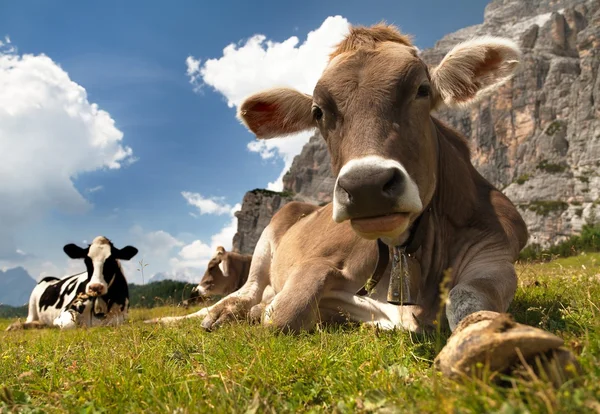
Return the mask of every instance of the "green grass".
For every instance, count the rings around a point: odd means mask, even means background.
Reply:
[[[522,185],[530,179],[530,175],[528,174],[522,174],[524,175],[520,175],[515,181],[518,185]]]
[[[538,167],[536,168],[549,173],[560,173],[565,171],[568,167],[566,164],[560,164],[550,163],[546,160],[542,160],[537,166]]]
[[[0,333],[0,405],[7,411],[33,412],[36,407],[46,412],[163,412],[176,413],[199,412],[436,412],[468,413],[491,412],[505,413],[530,412],[598,412],[600,396],[600,253],[560,259],[546,264],[518,264],[519,288],[510,310],[518,321],[550,330],[565,339],[566,345],[576,353],[585,373],[578,382],[566,383],[557,391],[541,381],[510,378],[512,385],[502,387],[487,380],[471,380],[461,385],[443,378],[432,369],[432,361],[437,352],[435,336],[383,331],[355,326],[322,329],[314,333],[294,336],[275,333],[263,327],[234,324],[210,333],[204,332],[197,321],[187,321],[168,327],[141,324],[141,320],[160,315],[183,314],[185,310],[172,307],[132,310],[129,323],[117,328],[96,328],[62,332],[54,329]],[[12,320],[2,319],[0,328],[4,329]],[[443,345],[448,332],[441,337]]]

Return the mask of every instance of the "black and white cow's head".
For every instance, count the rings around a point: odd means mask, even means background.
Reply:
[[[121,249],[116,248],[108,239],[102,236],[97,236],[87,248],[82,248],[74,244],[68,244],[64,246],[63,250],[71,259],[84,259],[87,270],[89,280],[85,290],[86,294],[92,296],[101,296],[107,293],[117,274],[123,274],[118,260],[130,260],[138,253],[138,249],[132,246],[127,246]]]

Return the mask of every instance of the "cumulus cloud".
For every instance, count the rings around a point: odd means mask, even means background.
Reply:
[[[70,79],[68,74],[47,55],[18,54],[7,36],[0,47],[0,200],[0,258],[9,259],[17,255],[14,236],[21,226],[41,217],[50,210],[58,210],[66,213],[83,212],[90,208],[90,204],[74,185],[72,179],[83,173],[105,169],[117,169],[133,161],[132,149],[122,144],[123,134],[116,126],[109,113],[88,101],[86,90]]]
[[[132,234],[135,245],[138,249],[145,261],[167,257],[169,256],[174,248],[183,246],[185,244],[167,232],[162,230],[146,232],[141,226],[134,226],[130,232]]]
[[[180,194],[187,200],[187,203],[197,208],[200,214],[201,215],[210,214],[217,215],[221,215],[229,213],[231,209],[230,205],[225,203],[223,197],[211,197],[207,198],[198,193],[184,191]]]
[[[201,60],[190,56],[186,59],[187,74],[195,91],[200,91],[206,84],[224,96],[229,107],[238,107],[246,96],[266,88],[281,86],[292,87],[302,92],[311,94],[315,85],[327,63],[329,54],[336,44],[340,42],[349,31],[349,22],[341,16],[329,16],[319,28],[309,33],[302,44],[297,36],[292,36],[282,42],[269,41],[265,35],[257,34],[251,37],[242,45],[230,44],[224,48],[222,57],[207,60],[202,64]],[[284,161],[284,169],[276,181],[269,183],[269,189],[279,192],[282,188],[281,178],[291,165],[293,159],[300,151],[310,136],[309,132],[281,139],[274,139],[266,141],[252,142],[247,146],[249,150],[260,154],[263,159],[278,157]]]

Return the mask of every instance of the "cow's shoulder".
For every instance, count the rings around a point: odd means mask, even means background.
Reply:
[[[62,279],[54,278],[52,280],[46,281],[47,285],[40,297],[38,305],[41,311],[50,307],[61,308],[66,305],[66,297],[70,295],[79,293],[82,289],[82,284],[84,285],[78,278],[83,274],[77,274]]]
[[[296,201],[292,201],[281,208],[273,217],[271,222],[277,225],[282,225],[283,227],[287,227],[318,210],[320,207],[316,205],[308,203]]]

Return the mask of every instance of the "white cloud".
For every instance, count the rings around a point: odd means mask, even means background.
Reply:
[[[305,145],[314,132],[303,132],[298,134],[293,135],[283,138],[277,138],[266,140],[260,140],[251,141],[247,146],[250,151],[259,153],[263,159],[270,159],[277,155],[284,160],[284,167],[280,173],[279,177],[274,181],[267,184],[267,189],[273,191],[283,191],[283,183],[282,178],[291,166],[296,155],[300,153],[304,145]]]
[[[103,186],[101,185],[99,185],[94,187],[86,189],[86,192],[91,193],[93,193],[99,191],[103,189]]]
[[[221,215],[229,213],[231,209],[231,205],[224,203],[224,197],[214,197],[206,198],[200,194],[184,191],[180,194],[187,200],[187,203],[197,208],[198,208],[200,215],[208,214]]]
[[[50,58],[44,55],[18,54],[13,46],[7,47],[11,40],[6,36],[4,44],[0,49],[0,200],[0,257],[9,258],[16,254],[14,236],[24,224],[39,218],[51,210],[59,210],[66,213],[83,212],[90,208],[90,204],[74,186],[72,179],[82,173],[106,169],[117,169],[133,160],[131,148],[122,145],[123,134],[116,126],[110,114],[88,101],[86,89],[71,80],[66,72]]]
[[[187,74],[195,91],[199,91],[204,85],[208,85],[225,97],[229,107],[236,107],[249,95],[269,87],[282,86],[293,87],[302,92],[311,94],[319,78],[327,63],[329,54],[348,32],[350,23],[342,16],[331,16],[326,19],[319,28],[309,33],[302,44],[296,35],[282,42],[269,41],[263,34],[257,34],[251,37],[241,46],[231,44],[224,48],[222,57],[215,59],[208,59],[202,65],[200,60],[190,56],[186,59]],[[268,141],[252,142],[248,145],[248,150],[259,153],[263,159],[272,158],[276,155],[284,160],[284,169],[277,180],[269,184],[269,189],[280,191],[282,187],[281,178],[291,165],[293,159],[301,150],[310,136],[309,132],[281,139],[273,139]]]
[[[173,249],[184,245],[184,243],[167,232],[162,230],[156,231],[145,232],[141,226],[134,226],[130,231],[133,237],[133,245],[139,250],[140,256],[133,259],[135,261],[139,261],[143,258],[146,263],[156,259],[166,258],[170,256]]]

